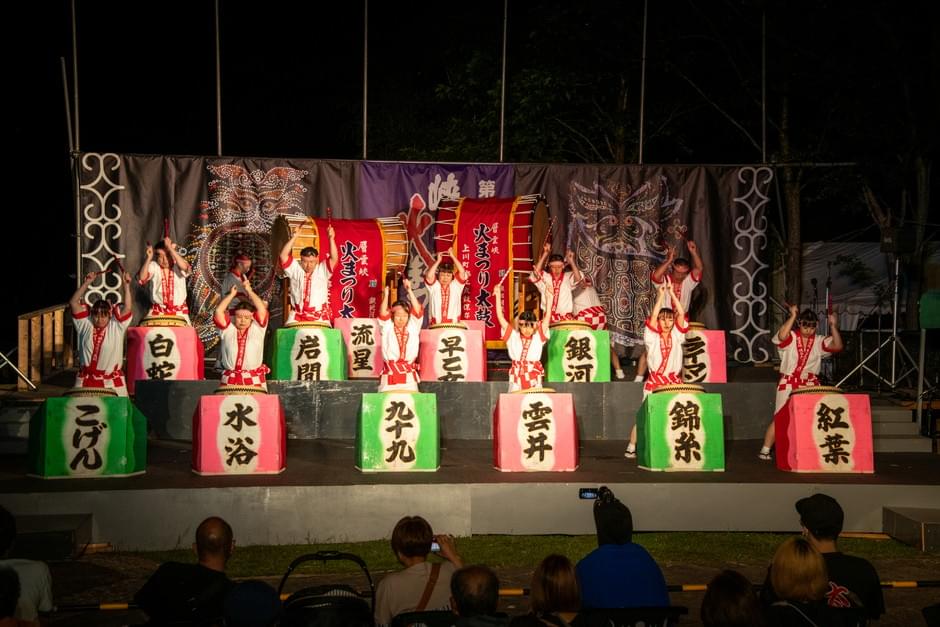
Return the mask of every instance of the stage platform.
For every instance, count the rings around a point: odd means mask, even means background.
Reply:
[[[269,391],[281,396],[290,439],[355,439],[362,393],[375,392],[377,383],[370,380],[322,382],[269,381]],[[642,383],[615,382],[611,383],[546,383],[556,391],[572,394],[582,440],[623,440],[627,438],[643,399]],[[421,382],[420,391],[436,394],[442,440],[490,440],[492,436],[492,413],[500,394],[507,391],[507,381],[450,383]],[[191,418],[201,395],[212,393],[218,386],[218,381],[140,381],[137,385],[136,404],[147,418],[156,435],[160,438],[191,441]],[[761,438],[773,413],[776,385],[775,381],[704,384],[705,391],[721,393],[723,406],[725,435],[728,440]]]
[[[25,455],[0,456],[0,503],[18,515],[92,514],[92,542],[110,543],[119,549],[157,550],[189,547],[196,524],[208,515],[221,515],[236,526],[239,544],[285,544],[386,539],[395,521],[405,514],[422,514],[438,529],[461,536],[483,534],[594,534],[591,502],[578,499],[578,488],[608,485],[632,510],[636,530],[797,531],[799,522],[792,503],[818,490],[835,496],[845,508],[845,531],[882,531],[882,507],[936,507],[940,500],[940,457],[932,454],[902,453],[875,454],[875,475],[815,475],[783,473],[756,458],[759,440],[730,440],[726,449],[725,473],[654,473],[637,469],[636,461],[623,459],[624,440],[582,441],[580,469],[569,473],[502,473],[493,468],[492,442],[481,439],[444,440],[438,473],[364,474],[355,469],[355,442],[347,439],[295,439],[288,442],[287,469],[281,475],[244,477],[200,477],[190,471],[191,447],[187,441],[153,440],[149,444],[148,473],[138,477],[91,480],[44,480],[25,477]]]

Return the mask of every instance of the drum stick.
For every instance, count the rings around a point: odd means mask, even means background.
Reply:
[[[545,240],[543,243],[543,247],[550,242],[552,235],[553,228],[554,224],[554,217],[551,217],[549,223],[548,228],[546,234]]]
[[[772,303],[778,307],[785,313],[789,314],[789,308],[786,306],[780,303],[771,296],[768,296],[768,298]]]
[[[327,213],[328,227],[332,227],[332,212],[331,207],[327,207]]]
[[[164,238],[168,238],[169,236],[170,229],[169,228],[169,218],[165,216],[164,221]]]

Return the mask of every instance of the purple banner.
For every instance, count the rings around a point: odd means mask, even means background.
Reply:
[[[417,200],[413,196],[418,195],[426,209],[434,215],[441,200],[456,199],[461,197],[480,198],[505,197],[514,195],[514,169],[512,165],[485,164],[481,165],[372,162],[365,161],[360,163],[359,180],[359,218],[387,217],[410,210]]]

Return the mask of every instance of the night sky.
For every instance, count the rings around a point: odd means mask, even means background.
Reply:
[[[796,159],[852,163],[856,166],[815,170],[806,177],[805,205],[815,221],[813,239],[836,235],[867,220],[853,187],[863,178],[888,199],[898,198],[910,175],[905,165],[918,155],[936,158],[938,52],[937,2],[766,2],[768,31],[768,160],[778,159],[783,103],[786,99]],[[362,157],[362,3],[221,1],[224,155],[356,159]],[[581,2],[511,0],[509,15],[509,88],[506,161],[635,161],[639,103],[642,1]],[[213,3],[207,0],[76,0],[82,151],[210,155],[216,153]],[[372,2],[369,9],[369,159],[496,161],[502,15],[502,1],[484,0],[452,6],[439,2]],[[60,56],[72,73],[70,4],[64,0],[20,3],[4,20],[6,123],[13,141],[5,172],[17,196],[10,209],[16,236],[8,245],[8,269],[19,256],[12,288],[15,314],[66,301],[74,286],[74,221]],[[763,4],[755,0],[731,1],[664,0],[650,2],[646,114],[646,163],[760,163],[760,21]],[[2,327],[3,351],[13,343],[13,320]],[[620,138],[624,150],[611,149],[609,138]],[[577,129],[587,140],[565,133],[565,127]],[[877,240],[876,228],[857,236]]]

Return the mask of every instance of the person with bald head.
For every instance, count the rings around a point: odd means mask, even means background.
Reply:
[[[499,580],[491,569],[482,565],[471,565],[462,568],[455,572],[451,579],[451,603],[453,611],[458,615],[455,627],[484,627],[509,625],[509,618],[497,612],[499,597]]]
[[[226,521],[218,517],[208,517],[197,527],[195,540],[192,547],[198,560],[196,564],[175,562],[168,562],[161,565],[134,597],[135,603],[148,614],[152,623],[157,624],[184,622],[195,625],[210,624],[221,619],[223,613],[224,601],[233,584],[225,574],[226,565],[233,552],[235,543],[232,528]]]

